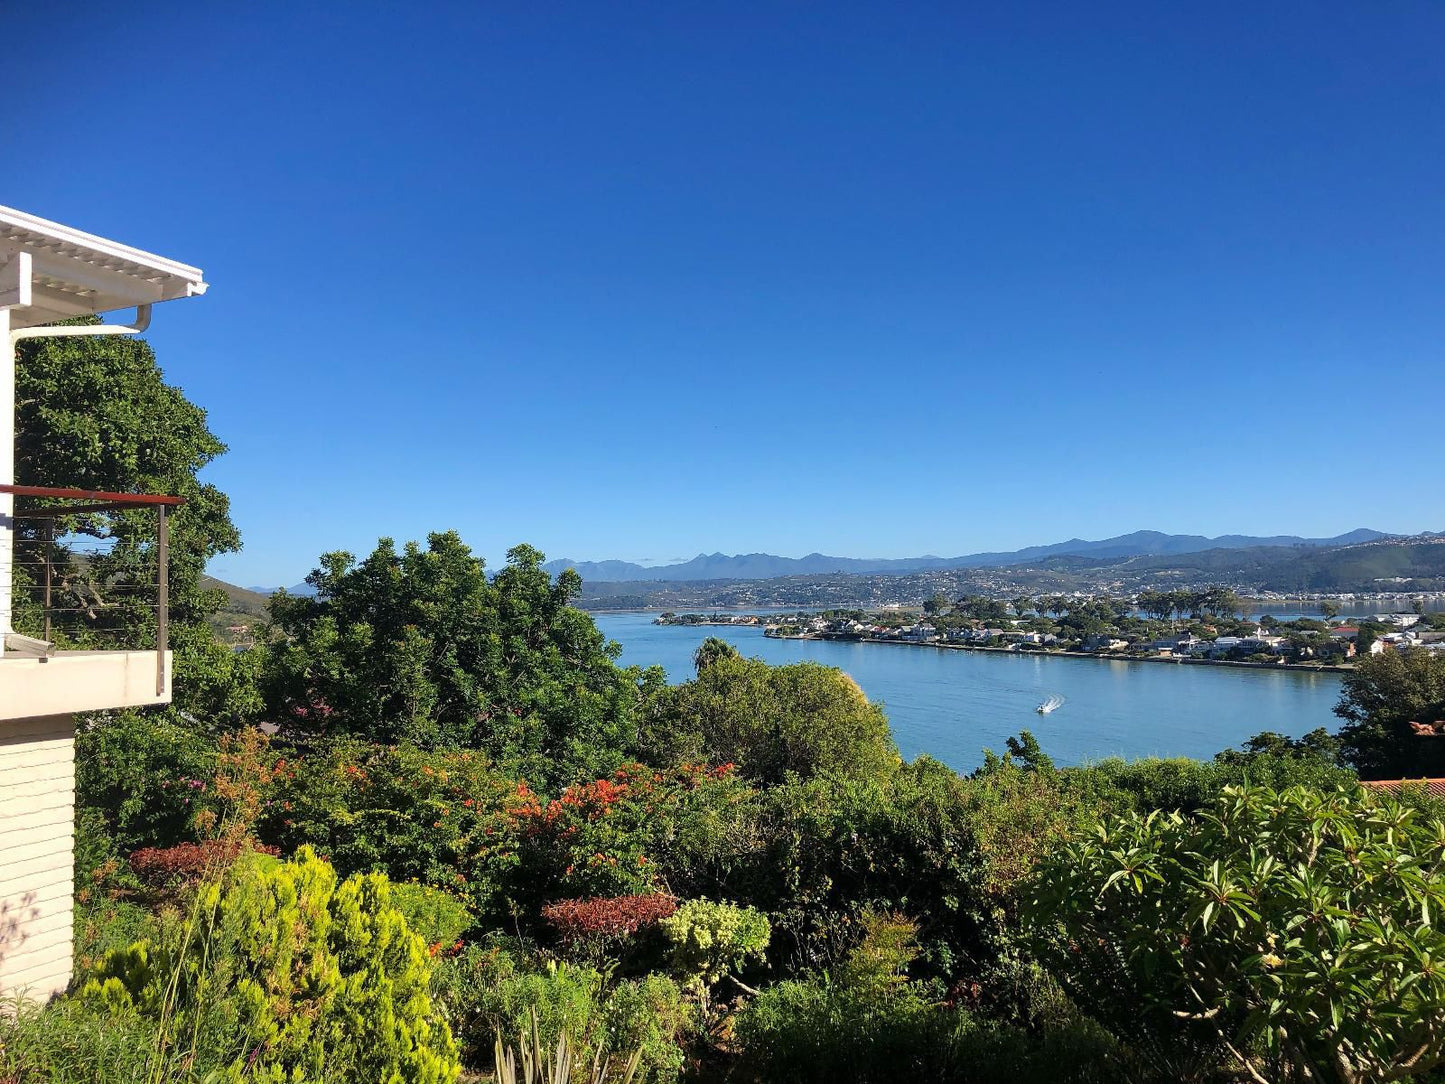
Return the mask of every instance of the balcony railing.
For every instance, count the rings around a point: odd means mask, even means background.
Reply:
[[[95,651],[142,650],[148,645],[137,643],[153,629],[156,658],[156,695],[163,696],[167,689],[169,545],[168,513],[185,501],[171,496],[0,484],[0,492],[16,496],[12,567],[0,568],[0,574],[12,577],[13,632],[3,646],[9,654],[45,658],[61,650]],[[118,511],[153,510],[154,535],[147,535],[134,520],[122,525],[113,518]]]

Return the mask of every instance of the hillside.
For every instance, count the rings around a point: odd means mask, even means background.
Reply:
[[[715,580],[762,580],[786,576],[832,574],[904,574],[935,569],[1002,567],[1063,555],[1108,558],[1153,555],[1174,555],[1216,550],[1250,549],[1264,547],[1335,547],[1386,538],[1382,532],[1361,528],[1333,538],[1305,538],[1297,536],[1269,536],[1226,535],[1215,538],[1143,530],[1102,540],[1076,539],[1004,552],[984,552],[954,557],[926,556],[896,559],[849,558],[813,553],[796,559],[763,553],[728,555],[722,553],[702,554],[686,562],[651,567],[615,559],[593,562],[558,559],[544,566],[553,574],[573,567],[589,582],[685,582]]]
[[[593,609],[806,606],[916,604],[939,593],[951,598],[973,593],[1004,597],[1019,593],[1068,592],[1130,594],[1143,589],[1225,585],[1243,591],[1364,593],[1402,590],[1445,590],[1445,536],[1422,535],[1409,539],[1388,539],[1327,548],[1306,544],[1212,549],[1178,555],[1109,556],[1057,554],[1008,566],[918,570],[905,573],[836,573],[777,577],[764,580],[728,579],[701,581],[585,583],[582,605]]]

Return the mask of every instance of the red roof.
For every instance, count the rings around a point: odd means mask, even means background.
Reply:
[[[1362,785],[1375,789],[1387,791],[1397,791],[1406,787],[1423,789],[1428,796],[1439,798],[1445,798],[1445,778],[1421,778],[1415,779],[1381,780],[1362,780]]]

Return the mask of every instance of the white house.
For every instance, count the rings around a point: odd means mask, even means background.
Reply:
[[[166,511],[181,502],[166,496],[39,488],[15,485],[15,347],[27,338],[134,334],[147,328],[153,303],[203,294],[207,288],[200,270],[5,207],[0,207],[0,997],[19,993],[42,999],[63,990],[71,977],[74,793],[74,713],[162,704],[170,701],[170,658],[166,638]],[[47,639],[15,632],[12,577],[17,521],[53,518],[59,501],[65,507],[95,511],[119,507],[147,507],[156,510],[157,616],[156,642],[103,651],[57,651]],[[79,327],[46,327],[64,318],[130,308],[136,308],[134,323]]]

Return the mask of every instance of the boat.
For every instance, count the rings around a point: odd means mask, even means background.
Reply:
[[[1036,707],[1035,711],[1039,714],[1044,715],[1048,714],[1056,710],[1064,703],[1064,698],[1057,695],[1051,695]]]

